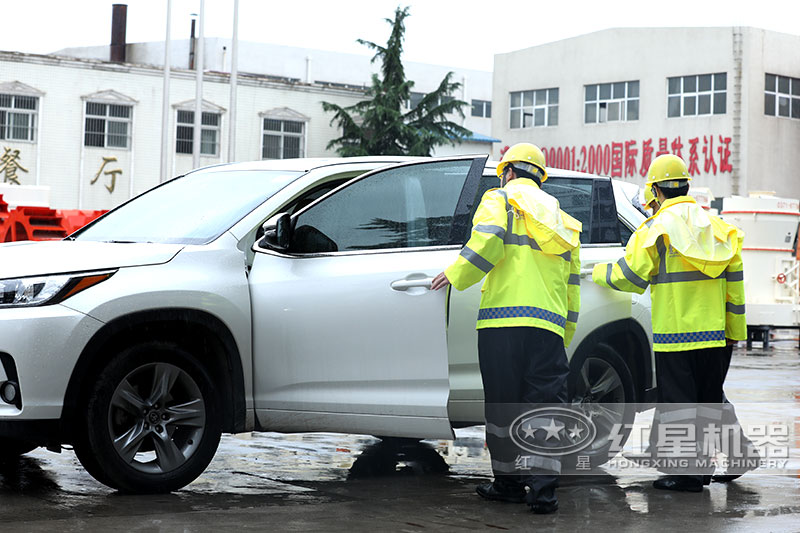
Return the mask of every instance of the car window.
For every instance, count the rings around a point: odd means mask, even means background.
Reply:
[[[290,251],[294,253],[311,253],[434,246],[450,244],[450,232],[457,203],[473,160],[429,162],[392,168],[354,182],[301,212],[296,218]]]
[[[196,171],[172,180],[150,190],[120,206],[74,234],[72,238],[82,241],[109,241],[190,244],[203,244],[214,240],[271,196],[304,173],[295,171],[229,170],[213,167],[207,170]]]
[[[620,219],[618,223],[620,236],[620,242],[622,245],[626,245],[631,236],[632,236],[633,232],[624,221]]]

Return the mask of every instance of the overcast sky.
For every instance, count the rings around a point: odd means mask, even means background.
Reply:
[[[410,16],[406,21],[405,60],[481,70],[492,70],[494,55],[612,27],[691,26],[749,26],[800,35],[800,0],[738,0],[720,1],[698,0],[656,1],[606,0],[406,0],[240,0],[240,40],[304,47],[365,55],[370,55],[369,50],[355,42],[359,38],[385,44],[390,26],[383,19],[390,18],[398,5],[410,6]],[[166,31],[166,0],[4,0],[3,5],[0,50],[45,53],[72,46],[108,45],[110,41],[112,3],[128,3],[127,42],[164,40]],[[233,0],[205,0],[205,35],[209,37],[231,37],[233,22]],[[199,12],[200,0],[172,0],[172,39],[189,38],[191,14]]]

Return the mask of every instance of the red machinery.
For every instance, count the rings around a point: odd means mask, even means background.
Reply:
[[[107,210],[55,210],[48,207],[20,206],[12,210],[8,210],[8,204],[2,200],[2,195],[0,195],[0,242],[6,242],[26,240],[55,240],[63,238],[105,213]]]

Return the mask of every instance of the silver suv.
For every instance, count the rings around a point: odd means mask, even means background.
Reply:
[[[430,291],[431,278],[454,260],[469,235],[472,215],[483,192],[498,182],[484,155],[438,159],[374,157],[335,159],[302,159],[221,165],[194,171],[155,188],[121,206],[62,241],[0,244],[0,457],[9,458],[43,445],[55,452],[70,443],[87,471],[103,484],[127,492],[165,492],[183,487],[202,473],[214,455],[222,432],[274,431],[287,432],[327,431],[418,438],[453,438],[453,427],[482,424],[483,407],[474,328],[480,288],[459,292]],[[577,332],[569,351],[572,370],[570,389],[574,402],[618,403],[620,410],[608,412],[609,421],[631,419],[630,405],[645,400],[654,385],[648,299],[605,290],[587,280],[582,283],[582,304]],[[635,192],[609,179],[551,169],[543,188],[560,200],[562,208],[583,222],[581,259],[586,274],[594,263],[620,258],[625,240],[644,218],[629,201]],[[602,439],[590,451],[604,454]]]

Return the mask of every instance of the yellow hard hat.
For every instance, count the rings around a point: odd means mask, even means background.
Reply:
[[[650,208],[651,204],[658,201],[653,194],[651,185],[653,183],[648,183],[643,189],[643,197],[642,206],[645,208]]]
[[[513,163],[515,168],[525,171],[537,177],[543,182],[547,180],[546,164],[545,157],[540,148],[535,145],[528,143],[517,143],[507,150],[497,168],[497,176],[502,177],[503,171],[507,164]]]
[[[661,187],[668,188],[677,188],[686,185],[691,180],[685,162],[678,156],[671,154],[665,154],[657,157],[650,165],[648,170],[646,188],[650,188],[653,184],[657,184]]]

